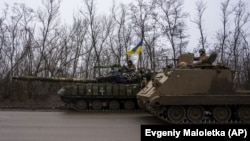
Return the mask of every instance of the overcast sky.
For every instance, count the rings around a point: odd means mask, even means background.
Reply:
[[[207,4],[207,8],[204,14],[204,19],[205,33],[207,34],[208,42],[212,42],[213,39],[217,30],[221,28],[222,24],[221,22],[221,18],[220,3],[225,0],[204,0]],[[194,19],[196,11],[195,10],[195,3],[199,0],[184,0],[184,11],[189,13],[191,17],[187,20],[188,24],[188,34],[190,34],[188,49],[189,52],[192,52],[195,47],[197,46],[198,42],[199,32],[194,23],[190,22],[190,20],[189,19]],[[68,23],[72,22],[73,12],[76,12],[82,3],[82,0],[62,0],[61,7],[61,17],[62,22]],[[3,8],[5,3],[9,4],[10,6],[14,4],[15,3],[25,3],[28,7],[32,7],[33,9],[37,9],[41,4],[41,0],[1,0],[0,7],[1,11]],[[113,1],[114,0],[96,0],[97,4],[96,6],[98,14],[109,14]],[[121,3],[128,4],[132,2],[135,2],[135,0],[115,0],[116,4]],[[248,9],[250,13],[250,1],[248,0],[243,0],[243,1],[248,3]],[[235,3],[239,1],[237,0],[231,0],[231,4],[232,2]],[[248,27],[250,28],[250,24]]]

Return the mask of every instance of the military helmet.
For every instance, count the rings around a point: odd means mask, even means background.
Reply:
[[[198,52],[202,52],[205,53],[205,49],[203,48],[202,48],[198,50],[200,51]]]
[[[132,64],[132,60],[128,60],[128,63],[131,64]]]

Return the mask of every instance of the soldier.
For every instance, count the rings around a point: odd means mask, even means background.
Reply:
[[[127,67],[130,71],[131,72],[135,72],[136,68],[134,64],[133,64],[131,60],[128,60],[127,64],[128,66]]]
[[[208,59],[208,56],[206,54],[205,49],[201,48],[203,49],[199,49],[199,53],[201,55],[199,57],[195,57],[194,60],[198,62],[194,63],[194,65],[200,65],[206,63],[207,63]]]

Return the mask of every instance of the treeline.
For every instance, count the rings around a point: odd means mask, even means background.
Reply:
[[[183,0],[137,0],[129,5],[119,4],[113,4],[109,15],[98,15],[95,0],[83,0],[79,7],[79,11],[74,14],[71,25],[61,23],[60,18],[60,0],[43,0],[39,9],[34,9],[23,4],[7,5],[1,10],[0,15],[0,79],[5,81],[10,80],[14,76],[28,75],[45,77],[52,76],[94,78],[104,73],[102,69],[94,68],[94,66],[117,64],[125,64],[126,60],[130,57],[125,55],[130,46],[138,42],[143,38],[143,51],[137,64],[138,68],[158,69],[165,66],[165,57],[168,56],[175,58],[180,54],[184,53],[188,44],[188,36],[193,33],[187,33],[187,22],[189,13],[183,9]],[[250,39],[249,32],[249,12],[247,8],[247,4],[240,0],[236,3],[232,4],[231,0],[224,0],[220,6],[221,19],[214,19],[221,20],[222,28],[215,33],[214,42],[208,42],[205,30],[206,25],[204,16],[207,6],[203,1],[196,1],[196,15],[192,15],[194,23],[200,32],[199,44],[193,49],[204,48],[207,50],[214,50],[218,52],[218,56],[217,61],[229,66],[236,71],[236,75],[235,79],[237,84],[241,84],[250,81],[250,68],[249,43]]]

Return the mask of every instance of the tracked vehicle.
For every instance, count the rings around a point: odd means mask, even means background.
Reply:
[[[147,73],[142,73],[142,71],[138,72],[131,72],[125,67],[121,67],[118,65],[114,65],[110,66],[98,66],[101,68],[113,68],[110,72],[104,76],[101,76],[93,80],[86,79],[72,78],[45,77],[21,76],[12,78],[16,80],[31,81],[58,82],[65,82],[73,84],[62,87],[57,93],[68,108],[72,108],[78,111],[93,110],[134,110],[139,109],[136,98],[136,94],[141,90],[142,86],[141,82],[145,82],[146,77],[150,79],[151,72],[147,71]]]
[[[181,65],[173,69],[167,69],[163,72],[156,75],[137,95],[138,104],[142,109],[167,122],[175,124],[191,123],[245,123],[250,124],[250,91],[243,91],[235,90],[233,82],[234,72],[229,68],[222,65],[212,65],[217,55],[216,53],[212,53],[206,62],[200,65],[193,65],[194,58],[194,54],[184,54],[179,57],[178,62]]]

